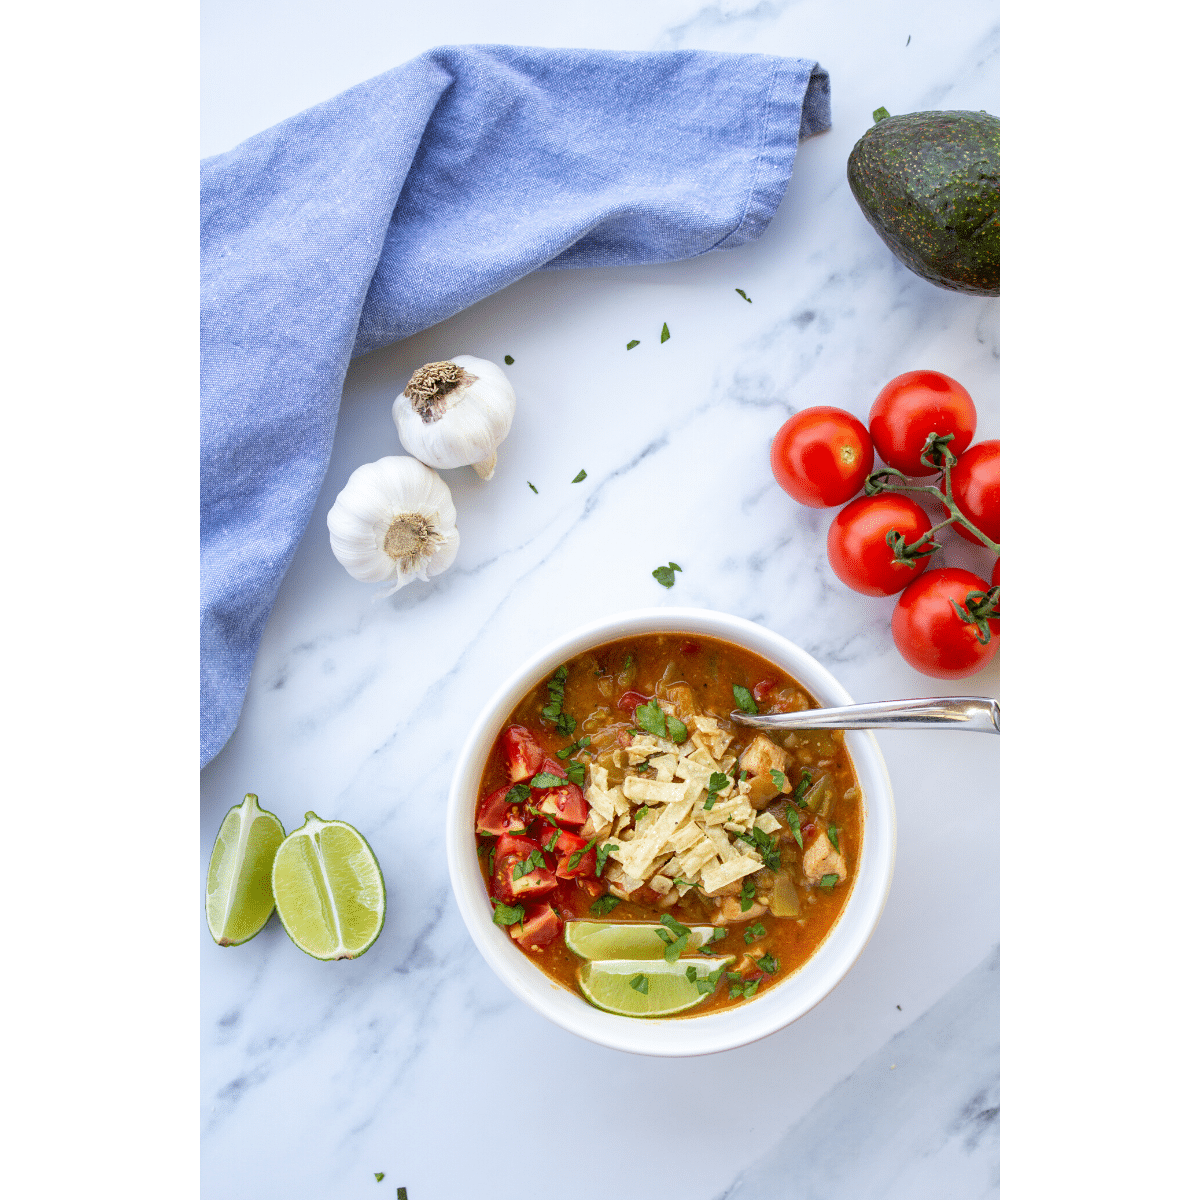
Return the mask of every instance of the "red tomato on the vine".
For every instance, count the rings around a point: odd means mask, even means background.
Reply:
[[[971,446],[950,470],[950,494],[964,515],[995,543],[1000,543],[1000,440],[989,440]],[[985,545],[980,539],[957,522],[951,527],[962,537],[977,545]]]
[[[919,477],[934,474],[934,469],[921,462],[922,451],[929,433],[954,436],[948,447],[956,457],[962,457],[976,429],[976,410],[969,394],[961,384],[940,372],[921,370],[905,373],[893,379],[882,389],[871,408],[869,416],[870,436],[883,463],[906,475]]]
[[[1000,559],[998,558],[993,568],[990,579],[991,586],[998,586],[1000,582]]]
[[[795,500],[810,507],[833,507],[849,501],[862,487],[874,462],[874,450],[866,427],[849,412],[829,406],[818,406],[798,412],[782,426],[773,440],[770,455],[772,470],[779,485]]]
[[[985,620],[988,631],[986,642],[983,633],[974,623],[964,620],[954,606],[967,610],[969,593],[987,593],[989,585],[977,575],[959,568],[939,568],[923,574],[902,593],[894,611],[891,624],[893,639],[902,657],[916,670],[935,678],[956,679],[971,675],[980,670],[994,658],[999,649],[999,619]]]
[[[916,501],[906,496],[883,493],[855,499],[838,513],[830,527],[827,537],[827,553],[833,571],[844,584],[862,594],[876,596],[893,594],[908,586],[928,566],[929,558],[924,556],[902,563],[896,563],[893,549],[886,541],[889,531],[896,530],[909,546],[932,529],[929,517]]]

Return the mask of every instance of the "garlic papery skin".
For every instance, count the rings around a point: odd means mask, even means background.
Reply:
[[[459,544],[455,507],[448,487],[435,471],[411,457],[389,456],[355,469],[327,515],[331,547],[336,558],[353,578],[365,582],[395,581],[388,597],[414,579],[425,581],[449,568],[456,556]]]
[[[497,448],[509,432],[516,407],[515,392],[501,368],[492,362],[468,355],[461,355],[449,360],[426,364],[415,372],[402,392],[393,403],[392,415],[402,446],[422,462],[439,470],[471,465],[484,481],[493,478]]]

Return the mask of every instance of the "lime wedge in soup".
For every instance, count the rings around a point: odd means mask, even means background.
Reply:
[[[275,906],[271,886],[271,870],[276,853],[284,839],[283,825],[275,815],[259,808],[257,795],[247,794],[243,802],[229,810],[222,823],[211,854],[206,888],[206,913],[211,936],[221,946],[239,945],[254,937],[264,926]]]
[[[579,920],[566,922],[564,938],[566,946],[581,957],[590,960],[613,959],[664,959],[667,942],[658,934],[660,930],[673,940],[676,935],[660,923],[614,923]],[[699,946],[707,944],[711,940],[714,930],[712,926],[692,926],[689,933],[685,953],[695,953]]]
[[[720,959],[670,963],[663,961],[631,959],[584,963],[579,970],[580,989],[587,1000],[605,1012],[634,1017],[665,1017],[680,1013],[698,1005],[711,993],[697,986],[711,976],[715,977],[734,960],[731,955]]]
[[[308,811],[305,825],[289,834],[276,853],[271,881],[275,902],[283,926],[296,945],[314,958],[326,960],[355,958],[365,952],[377,938],[383,926],[386,904],[385,886],[372,848],[357,830],[343,821],[325,821]]]

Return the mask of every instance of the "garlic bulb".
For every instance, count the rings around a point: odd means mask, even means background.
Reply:
[[[354,578],[368,583],[395,579],[395,585],[384,595],[390,595],[417,577],[424,581],[448,568],[456,556],[459,543],[455,509],[449,489],[436,472],[412,457],[389,456],[355,469],[327,515],[331,547],[336,558]]]
[[[426,364],[416,371],[393,405],[392,414],[403,448],[427,465],[441,469],[471,465],[483,480],[491,479],[496,463],[496,448],[508,434],[516,408],[516,395],[504,372],[493,362],[462,354],[450,360]]]

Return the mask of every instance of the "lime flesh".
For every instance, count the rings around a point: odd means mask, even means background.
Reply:
[[[698,980],[714,975],[733,961],[732,955],[719,959],[672,962],[632,959],[584,963],[579,969],[580,988],[586,999],[596,1007],[613,1014],[635,1017],[665,1017],[683,1012],[701,1003],[707,997],[687,975],[688,968],[694,968]],[[645,993],[632,985],[645,981]]]
[[[573,920],[566,923],[564,937],[565,945],[580,957],[590,960],[615,959],[660,960],[664,958],[666,944],[656,931],[660,930],[674,940],[675,935],[663,925],[650,923],[612,923],[581,920]],[[711,940],[714,930],[712,926],[692,926],[685,951],[691,954]]]
[[[229,810],[220,827],[210,859],[206,893],[206,913],[211,936],[221,946],[241,945],[261,931],[275,906],[271,885],[272,862],[284,837],[283,825],[275,815],[259,808],[257,795],[247,794],[243,802]]]
[[[375,942],[383,926],[386,904],[385,886],[375,855],[360,833],[345,822],[323,820],[308,811],[305,825],[288,835],[276,854],[271,880],[275,903],[285,930],[297,946],[316,959],[326,960],[356,958]]]

